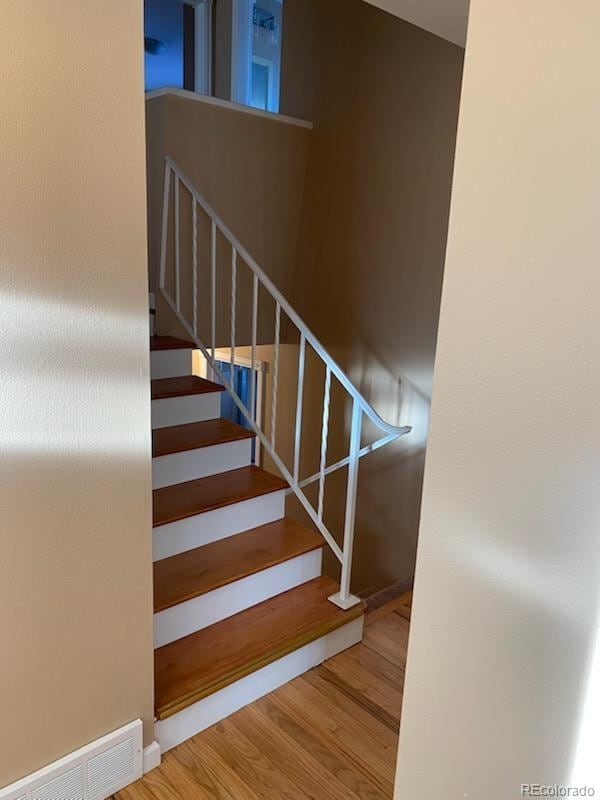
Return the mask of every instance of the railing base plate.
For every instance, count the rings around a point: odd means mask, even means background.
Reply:
[[[355,596],[351,595],[344,599],[342,598],[341,593],[337,593],[330,596],[328,600],[345,611],[355,606],[361,602],[360,598]]]

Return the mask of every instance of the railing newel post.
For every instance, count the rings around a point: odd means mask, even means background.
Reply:
[[[344,609],[348,609],[359,603],[360,599],[350,594],[350,586],[355,527],[358,476],[363,410],[357,398],[353,398],[350,438],[350,447],[344,525],[343,551],[340,585],[340,592],[328,598],[334,603]]]

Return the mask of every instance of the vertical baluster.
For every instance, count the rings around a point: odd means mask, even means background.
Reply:
[[[161,250],[160,275],[160,289],[166,289],[166,264],[167,248],[170,195],[170,183],[171,169],[170,165],[166,162],[165,167],[163,194],[163,206],[162,227]]]
[[[280,324],[281,308],[279,302],[276,303],[275,326],[274,368],[273,373],[272,406],[271,411],[271,446],[275,449],[276,431],[277,401],[278,388],[279,366],[280,332]]]
[[[176,308],[179,313],[181,309],[181,297],[180,274],[180,180],[176,174],[175,181],[175,274]]]
[[[303,393],[305,362],[306,342],[304,334],[301,333],[299,350],[298,371],[297,400],[295,428],[294,461],[293,479],[297,483],[299,479],[299,474],[301,447],[302,413],[303,411]]]
[[[216,343],[216,259],[217,255],[216,240],[216,224],[212,219],[211,230],[211,355],[213,363],[215,359]]]
[[[326,370],[323,409],[322,428],[320,470],[318,504],[318,517],[321,522],[323,515],[325,480],[325,475],[328,435],[329,418],[330,408],[331,376],[331,371],[328,365]]]
[[[350,607],[358,602],[358,598],[353,598],[350,593],[350,584],[353,550],[358,476],[362,421],[362,409],[358,400],[354,399],[353,404],[350,440],[350,450],[349,454],[350,460],[348,472],[343,548],[343,556],[341,576],[339,598],[339,604],[343,607]]]
[[[198,277],[197,273],[198,265],[198,246],[197,215],[197,205],[196,198],[192,196],[193,209],[192,212],[192,268],[193,272],[192,276],[193,308],[193,332],[197,337],[198,310],[197,308],[198,292]]]
[[[232,252],[231,289],[231,341],[230,364],[230,384],[233,391],[234,388],[235,347],[236,325],[236,304],[237,282],[237,251],[233,247]]]
[[[251,365],[250,412],[255,422],[257,418],[256,389],[257,378],[255,366],[256,362],[257,329],[258,317],[258,278],[256,274],[253,274],[252,327],[251,356]]]

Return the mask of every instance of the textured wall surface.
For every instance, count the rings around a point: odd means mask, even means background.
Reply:
[[[598,167],[600,64],[597,35],[600,25],[600,5],[581,1],[570,4],[568,16],[562,2],[473,0],[469,28],[427,462],[397,776],[397,798],[510,800],[521,796],[521,784],[595,784],[596,797],[600,791],[598,768],[600,654],[597,647],[600,599],[600,458],[600,318],[598,312],[600,297],[600,174]]]
[[[3,168],[0,204],[0,683],[2,690],[2,721],[0,725],[0,786],[6,785],[137,717],[145,719],[147,740],[152,737],[152,667],[150,431],[142,51],[142,8],[137,0],[106,0],[101,3],[61,0],[49,4],[6,0],[0,6],[3,45],[0,54],[2,120],[0,138]]]

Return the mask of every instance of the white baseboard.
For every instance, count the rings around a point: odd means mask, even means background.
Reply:
[[[161,762],[161,749],[158,742],[155,741],[143,750],[143,773],[144,775],[159,766]]]
[[[237,469],[251,464],[252,450],[252,438],[243,439],[156,457],[152,458],[153,489],[156,489]]]
[[[220,418],[221,391],[198,394],[151,400],[151,416],[152,428],[156,429]]]
[[[364,621],[362,616],[216,692],[172,716],[156,723],[155,732],[163,753],[218,722],[243,707],[281,686],[331,657],[361,641]]]
[[[153,560],[157,561],[281,519],[285,513],[285,490],[281,490],[209,511],[178,521],[155,527],[153,531]]]
[[[70,800],[104,800],[142,777],[143,764],[142,741],[142,723],[140,719],[118,729],[0,790],[0,800],[56,800],[64,798]]]
[[[318,548],[244,578],[182,603],[154,614],[154,637],[155,649],[216,623],[321,575],[322,548]]]

